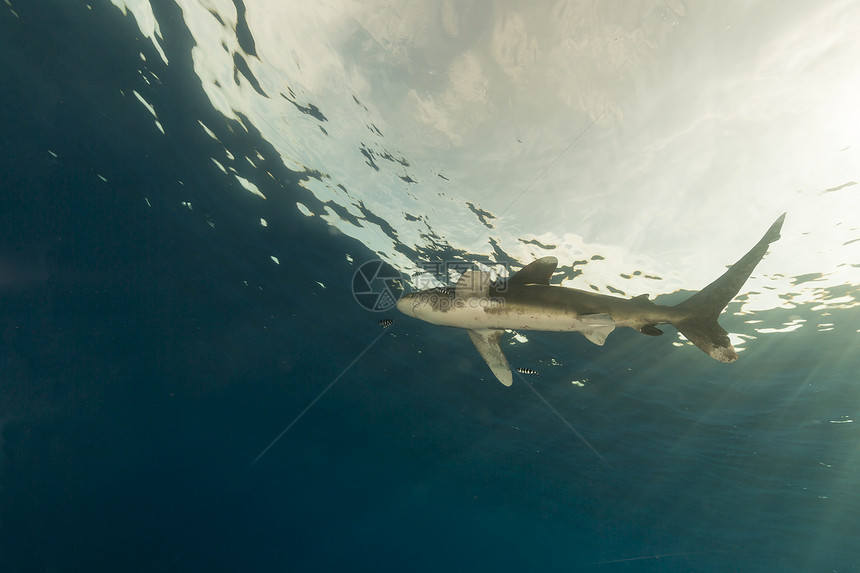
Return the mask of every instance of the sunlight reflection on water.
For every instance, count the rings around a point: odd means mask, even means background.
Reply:
[[[483,11],[451,3],[418,6],[406,2],[349,4],[250,2],[242,19],[231,2],[199,2],[179,1],[194,40],[194,69],[214,107],[246,128],[251,124],[273,145],[288,168],[309,174],[303,183],[321,203],[297,207],[356,238],[410,276],[420,271],[414,257],[431,253],[463,260],[501,261],[502,255],[524,264],[547,254],[588,264],[562,285],[630,296],[700,289],[750,246],[777,213],[789,211],[782,237],[743,290],[741,315],[777,308],[823,313],[856,307],[860,272],[860,231],[852,216],[860,210],[858,141],[860,81],[853,71],[860,38],[846,32],[860,17],[857,3],[690,6],[684,2],[642,4],[635,10],[587,9],[576,3]],[[158,24],[147,1],[113,0],[132,15],[163,55]],[[255,165],[256,158],[234,157],[227,148],[217,162],[251,192],[262,193],[234,167],[238,161]],[[804,323],[759,328],[759,334],[793,331]]]

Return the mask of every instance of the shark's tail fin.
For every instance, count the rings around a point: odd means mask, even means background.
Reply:
[[[727,332],[718,324],[717,319],[721,312],[737,294],[767,251],[768,245],[780,238],[780,231],[785,217],[784,213],[776,220],[763,237],[750,251],[721,276],[701,291],[674,307],[682,318],[671,322],[685,337],[716,360],[723,362],[732,362],[738,359],[737,353],[731,343]]]

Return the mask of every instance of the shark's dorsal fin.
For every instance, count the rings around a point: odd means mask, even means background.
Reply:
[[[531,284],[541,284],[548,285],[551,277],[558,265],[558,261],[556,257],[548,256],[536,260],[522,268],[508,279],[508,286]]]
[[[647,294],[643,294],[635,296],[630,300],[635,300],[646,301],[651,302],[648,294],[646,293]]]
[[[489,296],[489,291],[491,283],[491,273],[479,270],[468,270],[460,276],[455,287],[455,296],[459,298],[465,298],[484,297]]]
[[[506,386],[511,386],[513,378],[509,365],[499,345],[499,341],[505,330],[488,329],[476,330],[469,329],[467,331],[477,350],[500,382]]]

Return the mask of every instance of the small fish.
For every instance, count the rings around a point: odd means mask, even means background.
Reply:
[[[378,321],[378,325],[382,327],[382,328],[386,328],[393,324],[394,320],[386,318]]]
[[[524,374],[535,375],[539,375],[539,371],[530,368],[522,367],[521,368],[517,368],[517,372]]]
[[[447,296],[454,296],[454,289],[450,287],[438,287],[435,289],[437,293]]]

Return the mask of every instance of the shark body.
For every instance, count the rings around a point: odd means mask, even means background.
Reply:
[[[655,325],[668,323],[676,328],[691,342],[719,362],[734,362],[738,356],[726,332],[717,322],[718,316],[738,292],[767,251],[768,245],[779,238],[785,214],[778,218],[755,246],[719,278],[703,289],[678,305],[670,306],[656,304],[645,295],[628,299],[576,289],[550,285],[549,281],[558,264],[556,257],[544,257],[529,264],[502,283],[493,283],[488,272],[471,269],[462,275],[454,288],[434,288],[407,294],[396,305],[404,314],[435,324],[466,329],[475,346],[499,381],[506,386],[512,385],[512,372],[498,342],[506,330],[579,331],[595,344],[603,345],[608,335],[617,327],[628,327],[650,336],[663,334]]]

